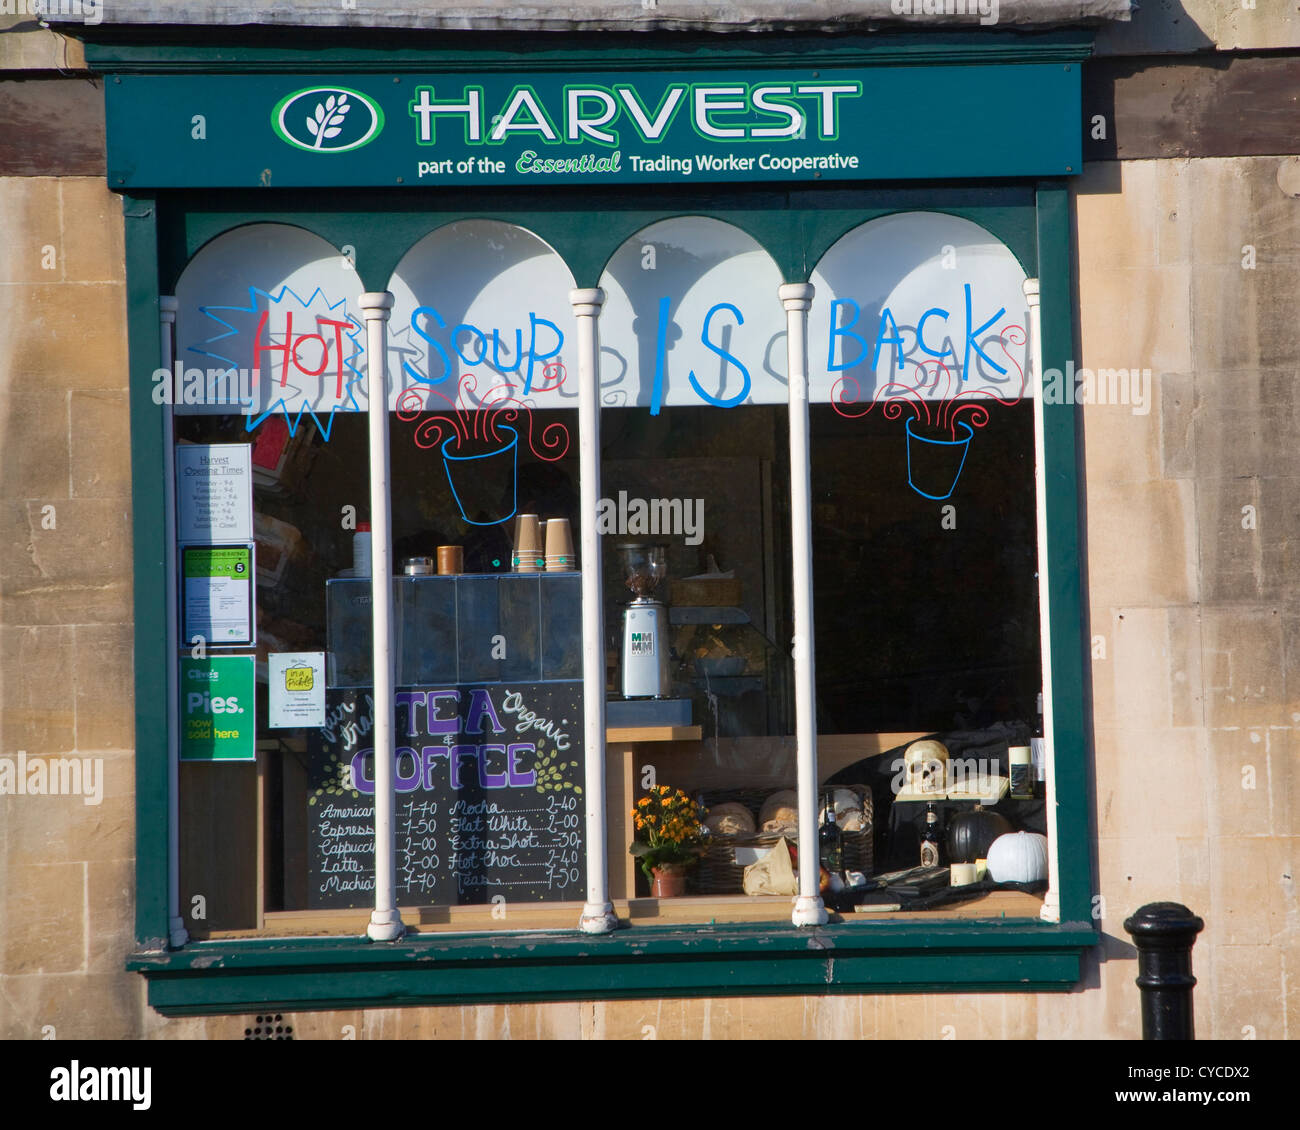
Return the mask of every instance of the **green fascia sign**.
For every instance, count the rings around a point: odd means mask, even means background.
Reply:
[[[933,66],[771,67],[754,70],[421,74],[247,74],[121,75],[106,85],[109,184],[114,189],[488,185],[620,184],[1065,176],[1081,170],[1081,72],[1077,63],[1041,62]]]

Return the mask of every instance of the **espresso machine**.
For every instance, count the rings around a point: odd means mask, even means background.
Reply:
[[[670,692],[668,607],[653,596],[667,572],[665,544],[627,543],[616,547],[621,559],[626,586],[635,595],[623,613],[622,674],[622,694],[625,699],[666,697]]]

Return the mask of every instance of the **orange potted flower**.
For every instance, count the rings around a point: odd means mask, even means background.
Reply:
[[[702,844],[702,808],[682,791],[665,785],[651,789],[647,795],[639,799],[631,812],[636,839],[630,846],[630,853],[641,860],[640,866],[650,883],[652,897],[676,897],[685,893],[686,870],[696,859]]]

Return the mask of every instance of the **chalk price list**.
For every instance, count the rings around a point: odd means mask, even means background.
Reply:
[[[482,902],[495,893],[526,900],[565,897],[565,892],[579,889],[583,883],[581,815],[577,796],[557,796],[534,808],[508,808],[491,801],[478,802],[459,800],[440,807],[437,801],[406,799],[398,803],[397,881],[406,892],[439,901]],[[440,882],[454,884],[454,898],[437,900]]]

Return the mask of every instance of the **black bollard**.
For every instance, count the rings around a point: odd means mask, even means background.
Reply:
[[[1195,1040],[1192,991],[1197,981],[1192,973],[1191,952],[1197,935],[1204,927],[1204,921],[1180,903],[1161,902],[1144,905],[1124,922],[1124,928],[1132,937],[1138,952],[1138,975],[1135,981],[1142,993],[1142,1040]]]

